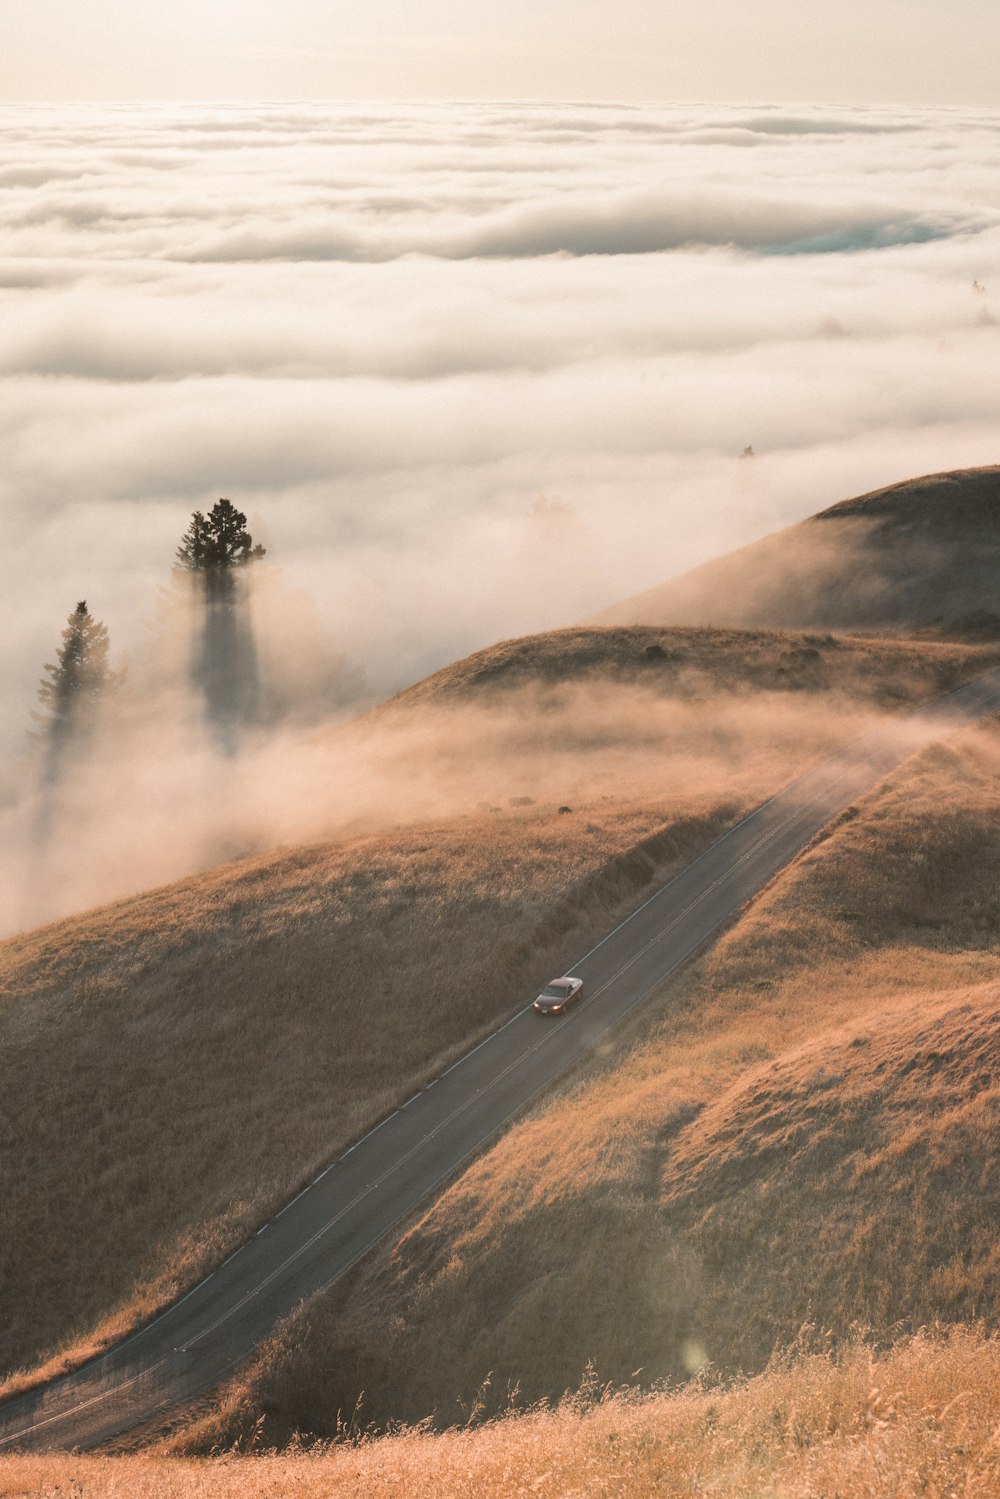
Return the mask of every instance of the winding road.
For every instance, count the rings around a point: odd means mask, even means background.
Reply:
[[[528,1005],[350,1148],[205,1280],[143,1328],[83,1367],[0,1407],[0,1450],[92,1449],[154,1422],[223,1381],[300,1301],[326,1288],[494,1139],[509,1121],[587,1054],[805,848],[822,827],[924,744],[1000,709],[1000,670],[994,670],[930,705],[919,714],[894,722],[826,759],[744,819],[567,969],[585,980],[585,999],[559,1020],[539,1018]]]

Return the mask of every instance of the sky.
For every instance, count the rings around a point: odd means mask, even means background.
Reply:
[[[990,106],[997,102],[996,58],[1000,53],[1000,9],[993,0],[761,0],[615,0],[506,0],[355,0],[175,0],[168,6],[133,0],[7,0],[0,9],[0,100],[369,99],[731,100]]]

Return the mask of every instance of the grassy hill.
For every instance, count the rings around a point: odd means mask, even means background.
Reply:
[[[413,1228],[286,1325],[195,1443],[228,1439],[257,1427],[280,1441],[294,1429],[332,1432],[338,1411],[352,1411],[361,1392],[369,1419],[460,1419],[487,1374],[486,1409],[502,1408],[512,1386],[526,1402],[574,1388],[589,1360],[607,1380],[684,1378],[707,1361],[722,1372],[756,1371],[812,1321],[840,1343],[860,1321],[884,1339],[935,1320],[996,1322],[1000,1281],[994,1229],[1000,1209],[1000,851],[993,833],[1000,819],[1000,729],[971,730],[913,760],[814,844],[704,957],[650,1006],[610,1058],[521,1123],[452,1187]]]
[[[723,797],[702,804],[640,806],[566,817],[549,808],[525,817],[475,817],[246,861],[9,941],[2,946],[3,1170],[4,1233],[0,1253],[5,1303],[0,1348],[8,1370],[67,1346],[79,1355],[129,1326],[220,1259],[342,1148],[561,967],[592,927],[629,903],[655,872],[680,865],[737,815],[743,803]]]
[[[493,1024],[752,805],[830,749],[996,663],[1000,653],[990,609],[1000,468],[916,481],[852,501],[657,592],[685,605],[683,628],[667,612],[503,643],[438,673],[326,742],[331,773],[358,789],[358,831],[337,840],[242,861],[0,944],[0,1040],[3,1050],[0,1282],[12,1288],[0,1334],[0,1369],[59,1368],[112,1339],[215,1264],[325,1161]],[[985,727],[923,754],[831,829],[583,1075],[522,1121],[418,1219],[280,1329],[221,1407],[180,1439],[189,1449],[334,1431],[364,1390],[364,1419],[450,1421],[575,1389],[589,1360],[611,1381],[686,1379],[702,1370],[766,1372],[708,1406],[644,1406],[634,1429],[639,1456],[656,1447],[655,1429],[747,1432],[747,1410],[782,1409],[766,1462],[797,1461],[787,1401],[814,1399],[815,1432],[862,1406],[835,1384],[850,1362],[808,1366],[792,1389],[768,1360],[809,1322],[844,1349],[859,1318],[884,1342],[935,1318],[992,1320],[1000,1283],[990,1226],[996,1222],[1000,888],[1000,730]],[[581,1404],[519,1429],[538,1463],[561,1473],[601,1417]],[[975,1364],[993,1379],[995,1344],[972,1334],[942,1354],[940,1389]],[[385,1453],[435,1492],[424,1432],[408,1457]],[[697,601],[726,600],[728,627],[698,625]],[[489,1432],[469,1465],[493,1463]],[[362,1494],[383,1458],[351,1478]],[[841,631],[922,630],[914,639]],[[912,1441],[931,1441],[923,1415]]]
[[[953,642],[892,640],[774,629],[733,629],[694,627],[621,626],[614,628],[575,627],[502,642],[444,668],[382,705],[370,719],[385,723],[421,708],[480,710],[515,693],[527,693],[544,707],[570,703],[574,688],[588,689],[588,714],[601,704],[595,691],[608,685],[649,696],[691,702],[729,692],[761,700],[765,694],[815,691],[881,709],[908,705],[950,688],[962,674],[993,658],[996,645],[958,649]]]
[[[5,1060],[0,1167],[5,1229],[0,1251],[0,1281],[12,1288],[0,1333],[0,1368],[58,1367],[109,1341],[217,1262],[330,1157],[571,960],[641,896],[804,765],[870,725],[879,713],[919,702],[997,659],[996,647],[807,639],[792,634],[593,630],[506,644],[434,677],[351,730],[351,757],[375,768],[387,790],[382,829],[243,861],[0,943],[0,1038]],[[484,666],[496,668],[486,697],[472,685]],[[330,743],[331,776],[338,773],[337,744]]]
[[[492,658],[542,661],[534,675],[523,666],[484,702],[463,682],[465,663],[405,696],[350,731],[348,760],[385,788],[381,830],[240,862],[0,943],[0,1039],[5,1061],[0,1168],[5,1230],[0,1248],[0,1282],[11,1288],[0,1332],[0,1368],[8,1372],[48,1358],[50,1369],[110,1340],[218,1261],[339,1149],[569,962],[655,882],[679,867],[798,768],[869,725],[878,712],[932,695],[995,658],[998,652],[948,643],[923,654],[898,643],[809,646],[796,636],[726,637],[655,632],[577,631],[578,656],[546,637],[499,648]],[[341,744],[329,742],[330,775],[342,772]],[[657,687],[631,673],[636,655]],[[553,696],[551,662],[566,661]]]
[[[600,616],[600,624],[706,624],[751,627],[912,631],[917,628],[988,634],[1000,634],[1000,465],[915,478],[836,505],[801,523],[724,556],[613,607]]]

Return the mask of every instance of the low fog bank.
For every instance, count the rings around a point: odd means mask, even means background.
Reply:
[[[992,461],[998,422],[1000,139],[994,116],[966,112],[520,106],[5,109],[0,159],[0,221],[8,252],[0,273],[0,454],[9,628],[0,642],[1,757],[16,756],[39,674],[67,608],[83,596],[108,624],[116,652],[137,656],[161,564],[175,544],[177,515],[229,493],[379,697],[495,639],[564,625],[853,493],[911,474]]]
[[[0,496],[5,532],[6,630],[0,642],[0,793],[5,929],[46,918],[257,848],[384,820],[445,815],[520,798],[580,799],[571,765],[551,774],[526,742],[507,767],[472,727],[433,725],[409,752],[317,731],[493,641],[564,626],[843,498],[906,475],[996,460],[1000,134],[993,116],[914,112],[562,106],[72,109],[6,109],[0,155],[0,220],[9,254],[0,269]],[[213,727],[191,682],[191,641],[158,598],[185,513],[230,494],[282,578],[254,583],[254,638],[240,636],[239,735]],[[84,599],[110,632],[112,664],[128,676],[87,745],[46,790],[25,740],[38,684],[73,602]],[[219,616],[217,646],[238,644],[234,618]],[[222,704],[227,683],[204,667],[201,684]]]
[[[409,823],[487,813],[528,817],[562,807],[585,817],[589,806],[648,802],[720,791],[748,798],[766,794],[809,762],[885,720],[877,689],[859,697],[836,691],[747,691],[745,684],[714,689],[703,676],[676,694],[659,686],[599,679],[529,685],[480,700],[402,703],[347,724],[332,718],[320,727],[289,721],[244,728],[236,748],[220,739],[181,673],[162,674],[155,695],[123,694],[112,704],[85,750],[66,766],[57,786],[47,786],[29,766],[0,816],[4,867],[0,928],[8,933],[260,851]],[[897,683],[890,696],[897,707],[902,690]]]
[[[10,932],[243,853],[261,841],[251,804],[267,793],[286,752],[293,766],[296,745],[318,726],[349,718],[371,700],[363,672],[337,649],[309,596],[289,586],[280,569],[258,562],[252,569],[215,579],[175,569],[168,585],[159,587],[139,648],[126,663],[114,665],[104,627],[80,601],[67,622],[59,652],[54,650],[23,752],[6,760],[0,790],[0,931]],[[73,629],[82,623],[101,644],[96,662]],[[272,839],[283,817],[262,820]]]

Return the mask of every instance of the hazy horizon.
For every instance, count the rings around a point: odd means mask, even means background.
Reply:
[[[761,0],[750,15],[733,0],[707,0],[657,9],[644,0],[622,0],[612,10],[588,0],[539,7],[524,0],[509,0],[500,17],[487,0],[344,0],[334,8],[312,0],[241,0],[179,0],[169,9],[93,0],[85,7],[57,0],[10,0],[0,27],[0,98],[170,99],[175,98],[391,99],[701,100],[750,98],[769,102],[995,104],[995,60],[1000,50],[1000,16],[989,0],[882,0],[878,6],[845,0],[834,9],[813,0]]]

